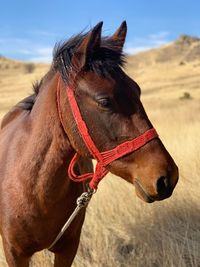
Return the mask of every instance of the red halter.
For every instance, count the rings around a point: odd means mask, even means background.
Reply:
[[[80,156],[77,152],[76,152],[69,165],[68,170],[68,174],[71,179],[76,182],[79,182],[91,179],[89,186],[93,189],[97,189],[97,187],[102,178],[109,172],[105,167],[115,160],[124,156],[140,148],[153,139],[159,137],[155,129],[151,128],[141,135],[129,141],[123,143],[110,150],[104,151],[105,152],[100,152],[94,143],[90,135],[86,125],[82,117],[77,103],[75,98],[73,89],[71,87],[67,87],[66,90],[71,109],[77,126],[81,136],[86,146],[93,157],[93,158],[97,160],[96,168],[94,173],[88,173],[80,175],[76,175],[74,171],[75,164],[76,164]],[[57,94],[57,99],[59,115],[63,128],[64,128],[63,120],[61,111],[60,106],[60,102],[59,97],[60,99],[59,91],[60,83],[58,83]]]

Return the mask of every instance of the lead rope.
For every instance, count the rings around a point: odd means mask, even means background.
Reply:
[[[87,206],[93,194],[96,193],[96,190],[92,189],[88,187],[88,188],[87,192],[83,192],[80,197],[78,197],[76,202],[77,204],[77,205],[75,209],[67,221],[62,228],[59,233],[56,237],[54,241],[52,243],[48,248],[49,249],[51,249],[58,241],[63,235],[70,225],[75,218],[79,213],[81,209]]]

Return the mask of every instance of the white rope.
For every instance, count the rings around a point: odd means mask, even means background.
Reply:
[[[81,196],[77,199],[77,205],[75,209],[67,221],[64,225],[59,233],[53,242],[49,247],[48,249],[51,249],[58,241],[63,235],[72,222],[78,214],[82,208],[87,206],[92,196],[96,191],[89,188],[88,187],[88,192],[83,192]]]

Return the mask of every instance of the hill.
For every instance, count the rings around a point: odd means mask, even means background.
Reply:
[[[200,99],[200,39],[196,37],[191,37],[186,35],[182,35],[174,42],[159,48],[139,53],[135,55],[129,56],[126,70],[131,77],[132,75],[142,88],[143,96],[148,103],[158,104],[158,103],[152,100],[160,98],[166,100],[164,106],[174,106],[177,100],[186,98],[188,99],[193,98],[198,102]]]
[[[0,56],[0,120],[7,110],[12,106],[18,101],[27,95],[31,93],[31,85],[35,80],[40,79],[47,71],[50,65],[44,64],[36,64],[29,62],[27,63],[13,60]]]
[[[165,45],[159,48],[153,49],[130,56],[130,61],[133,67],[147,66],[152,65],[159,63],[165,63],[170,62],[170,63],[174,62],[179,64],[182,65],[189,62],[199,61],[200,57],[200,38],[186,35],[181,35],[175,42],[168,44]]]

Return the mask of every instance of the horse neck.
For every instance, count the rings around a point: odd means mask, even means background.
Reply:
[[[34,105],[30,115],[31,123],[31,133],[30,140],[29,155],[33,154],[30,165],[31,173],[34,173],[33,178],[30,182],[37,193],[38,198],[46,205],[50,201],[54,201],[65,196],[68,191],[70,194],[70,189],[80,191],[81,185],[75,185],[67,176],[67,171],[69,163],[74,153],[67,136],[62,127],[59,118],[56,101],[56,89],[58,81],[58,75],[56,75],[49,81],[45,81]]]
[[[30,115],[31,119],[31,123],[34,134],[43,137],[45,137],[42,144],[46,143],[53,141],[57,147],[58,151],[63,153],[63,156],[69,157],[69,154],[73,154],[74,150],[71,145],[69,140],[64,130],[60,121],[58,112],[57,103],[57,88],[59,76],[58,73],[54,75],[49,75],[45,78],[36,101],[34,105]]]

